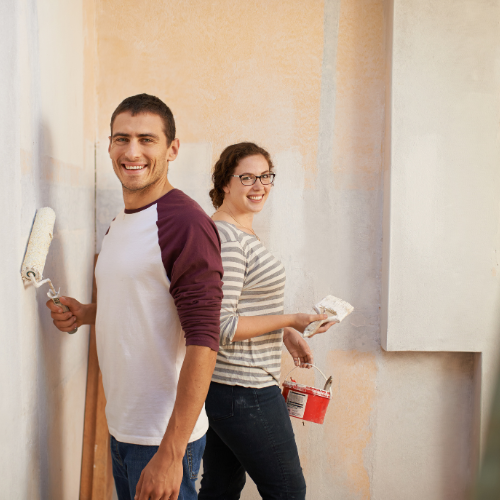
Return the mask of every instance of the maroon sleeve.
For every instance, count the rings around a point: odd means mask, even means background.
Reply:
[[[158,203],[158,233],[163,263],[170,282],[170,293],[174,300],[185,336],[187,345],[197,345],[210,347],[213,351],[218,351],[220,330],[220,313],[222,298],[222,283],[223,269],[221,259],[219,234],[214,223],[195,202],[178,190],[173,190],[172,195],[164,197],[166,203]]]

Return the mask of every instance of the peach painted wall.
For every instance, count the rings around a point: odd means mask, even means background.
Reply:
[[[255,141],[271,151],[278,171],[277,182],[265,211],[255,220],[256,233],[284,263],[287,270],[287,311],[305,311],[326,294],[338,295],[355,305],[355,313],[329,333],[310,340],[318,366],[334,377],[333,396],[324,426],[293,420],[310,499],[383,500],[460,500],[470,478],[473,375],[473,355],[457,353],[385,353],[380,347],[380,302],[382,246],[382,177],[387,77],[386,38],[391,19],[389,2],[381,0],[240,0],[170,0],[160,1],[102,0],[97,2],[97,92],[98,114],[96,160],[97,250],[110,221],[122,206],[120,186],[114,176],[107,153],[109,119],[118,102],[130,95],[145,92],[159,96],[173,109],[181,145],[179,158],[170,165],[170,181],[191,195],[211,214],[208,196],[211,165],[225,145],[244,140]],[[311,372],[298,374],[303,380],[320,385],[321,379]],[[248,500],[259,498],[250,481],[242,497]],[[292,367],[288,354],[283,354],[283,375]]]

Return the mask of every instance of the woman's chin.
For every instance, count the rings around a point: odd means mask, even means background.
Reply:
[[[257,202],[256,202],[248,200],[245,204],[247,210],[251,212],[256,213],[260,212],[264,207],[266,199],[265,198]]]
[[[264,207],[264,202],[262,202],[258,204],[252,204],[246,207],[247,211],[252,213],[255,214],[260,212]]]

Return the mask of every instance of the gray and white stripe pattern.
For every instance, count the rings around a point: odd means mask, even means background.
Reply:
[[[258,388],[279,384],[283,330],[276,330],[248,340],[231,342],[237,327],[239,316],[258,316],[284,314],[284,288],[286,276],[282,263],[273,256],[257,238],[237,229],[234,225],[224,221],[216,221],[221,241],[221,251],[224,270],[223,285],[223,298],[221,310],[221,324],[220,347],[212,380],[221,384]]]

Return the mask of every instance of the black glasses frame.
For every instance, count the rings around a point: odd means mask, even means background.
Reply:
[[[273,173],[269,173],[267,174],[263,174],[259,176],[254,176],[254,181],[250,184],[244,184],[242,178],[246,176],[252,175],[254,174],[247,174],[236,175],[234,174],[230,176],[234,177],[238,177],[239,178],[242,185],[244,185],[248,186],[253,185],[256,183],[257,179],[259,179],[262,185],[272,185],[277,174]],[[269,176],[271,180],[267,183],[263,182],[262,179],[263,176]]]

